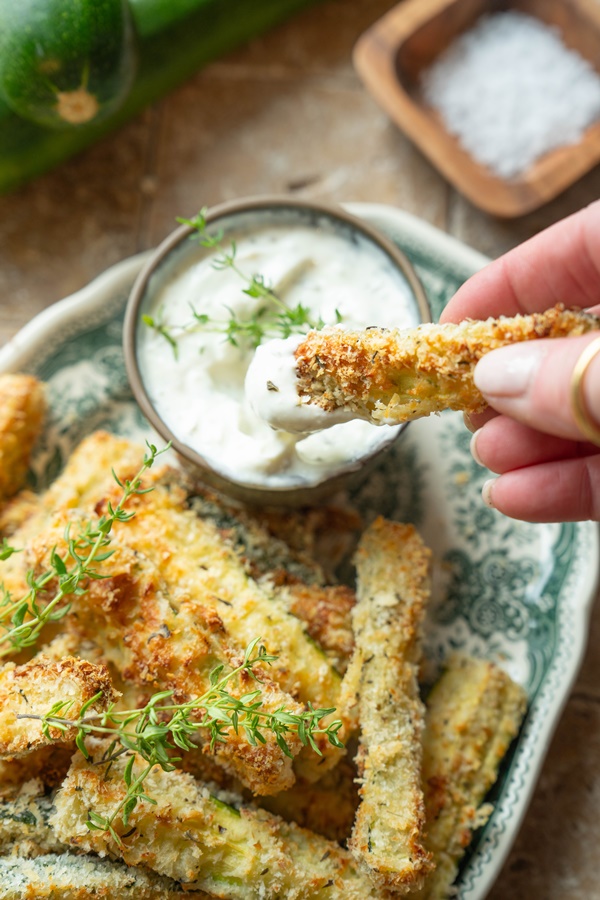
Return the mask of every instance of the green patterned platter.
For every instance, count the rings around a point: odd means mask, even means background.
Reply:
[[[487,825],[478,832],[460,872],[457,896],[462,900],[483,900],[510,848],[530,798],[554,728],[580,664],[584,650],[590,604],[595,594],[598,568],[598,535],[593,523],[536,525],[514,522],[484,507],[479,494],[487,473],[474,462],[469,452],[469,436],[458,415],[448,414],[413,423],[372,474],[349,498],[367,520],[378,514],[414,523],[434,552],[433,599],[426,636],[427,655],[437,662],[456,648],[497,661],[529,690],[530,704],[526,721],[494,790],[494,811]],[[33,461],[32,480],[40,489],[54,478],[71,449],[86,434],[99,427],[136,438],[148,435],[148,427],[129,394],[121,346],[123,310],[128,291],[142,263],[141,255],[115,266],[77,294],[48,309],[28,325],[0,353],[0,371],[32,371],[49,384],[50,416]],[[411,257],[427,293],[435,316],[467,276],[486,263],[485,258],[413,217],[384,206],[357,204],[349,208],[386,232]]]

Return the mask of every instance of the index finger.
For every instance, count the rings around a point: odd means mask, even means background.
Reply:
[[[504,315],[511,316],[545,310],[560,302],[569,307],[589,307],[600,303],[600,200],[550,227],[496,260],[474,275],[461,287],[450,301],[440,317],[440,322],[458,322],[467,317],[482,319]]]

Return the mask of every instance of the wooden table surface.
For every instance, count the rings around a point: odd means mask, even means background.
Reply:
[[[454,191],[379,110],[353,73],[350,50],[359,34],[392,5],[391,0],[328,0],[208,67],[113,136],[11,196],[0,198],[0,345],[43,308],[78,289],[115,262],[158,243],[174,226],[175,216],[193,214],[199,207],[251,194],[274,193],[333,201],[370,201],[391,204],[415,214],[487,254],[496,256],[600,196],[600,166],[550,205],[520,220],[498,221],[478,211]],[[490,900],[600,900],[600,815],[600,608],[596,605],[585,662],[550,747],[533,801],[510,856],[490,896]]]

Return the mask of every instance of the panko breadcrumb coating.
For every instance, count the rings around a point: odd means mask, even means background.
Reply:
[[[461,410],[471,414],[481,412],[487,405],[473,382],[473,371],[479,359],[489,351],[514,343],[533,339],[577,336],[600,328],[600,318],[582,311],[566,309],[560,304],[546,312],[477,321],[468,319],[458,324],[424,324],[413,330],[393,330],[373,328],[361,332],[332,328],[310,332],[296,350],[298,393],[302,404],[314,404],[326,410],[347,409],[357,417],[379,424],[394,425],[446,409]]]
[[[355,654],[348,671],[357,670],[357,698],[361,731],[357,764],[361,781],[359,805],[349,846],[352,853],[373,881],[382,889],[388,888],[403,894],[418,887],[432,867],[430,855],[424,847],[425,810],[421,781],[421,739],[424,721],[424,708],[420,699],[417,678],[421,650],[420,643],[422,621],[429,592],[429,553],[413,526],[378,518],[363,535],[356,554],[357,576],[357,603],[354,609]]]
[[[0,502],[14,495],[23,486],[28,468],[30,453],[40,431],[45,410],[44,390],[42,384],[31,375],[0,375]]]
[[[11,661],[0,671],[0,759],[25,754],[52,742],[43,732],[40,718],[22,718],[26,716],[44,716],[57,700],[72,701],[71,706],[62,713],[62,718],[76,720],[82,706],[101,691],[101,696],[90,709],[99,713],[120,696],[113,687],[107,668],[71,656],[58,661],[39,655],[30,662],[16,667]],[[75,730],[62,734],[56,729],[50,729],[52,740],[69,740],[75,738]]]

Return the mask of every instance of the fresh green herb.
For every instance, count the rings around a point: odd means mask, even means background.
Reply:
[[[70,611],[71,603],[64,600],[69,596],[80,596],[86,592],[88,580],[103,578],[102,574],[92,565],[107,559],[114,552],[107,549],[111,542],[111,532],[115,522],[126,522],[134,516],[134,512],[126,512],[124,508],[131,496],[146,493],[141,487],[142,476],[154,463],[157,457],[169,447],[159,450],[148,442],[148,450],[139,471],[132,480],[121,481],[113,470],[113,476],[124,492],[115,508],[109,501],[106,513],[95,523],[88,521],[73,538],[68,525],[64,535],[68,550],[64,556],[60,555],[54,547],[50,553],[48,568],[38,577],[33,569],[29,570],[26,577],[29,590],[25,595],[15,600],[9,591],[1,586],[0,613],[0,624],[5,624],[6,630],[0,637],[0,644],[8,644],[0,652],[0,658],[22,649],[36,644],[42,630],[46,624],[60,620]],[[16,550],[4,542],[0,548],[0,560],[8,559]],[[43,598],[47,587],[52,580],[59,583],[52,598],[44,603]]]
[[[154,766],[158,765],[165,771],[173,771],[181,758],[171,756],[170,752],[178,748],[184,751],[198,749],[191,737],[201,730],[209,731],[211,751],[217,743],[226,743],[230,731],[245,734],[250,744],[266,743],[266,731],[275,736],[276,743],[288,757],[293,758],[286,737],[291,734],[296,735],[302,744],[321,754],[315,739],[317,735],[325,735],[333,746],[344,748],[337,735],[343,723],[338,720],[325,725],[323,719],[333,714],[336,709],[315,709],[309,704],[307,710],[299,714],[290,713],[283,706],[272,712],[263,709],[261,687],[236,697],[226,689],[233,680],[241,687],[243,676],[249,676],[260,685],[260,678],[253,668],[257,665],[270,665],[278,657],[268,654],[258,637],[247,646],[242,664],[224,674],[224,664],[216,666],[209,675],[210,687],[202,696],[180,704],[169,703],[174,691],[165,691],[155,694],[144,708],[124,711],[114,710],[114,703],[104,712],[87,715],[88,710],[103,696],[101,691],[84,704],[77,720],[65,718],[74,700],[57,701],[45,716],[19,716],[41,719],[43,733],[52,740],[51,728],[64,733],[77,729],[76,745],[88,760],[90,755],[85,742],[89,735],[113,738],[100,761],[109,764],[120,756],[129,755],[123,776],[127,789],[125,796],[108,818],[90,811],[87,823],[88,829],[109,831],[117,844],[123,842],[113,826],[119,815],[125,827],[139,801],[156,802],[143,791],[144,781]],[[146,764],[138,774],[133,771],[137,754]]]
[[[21,552],[9,544],[5,536],[0,545],[0,561],[4,561],[11,557],[14,553]]]
[[[160,319],[156,319],[149,315],[145,314],[141,316],[143,323],[165,338],[172,348],[176,360],[178,357],[178,345],[176,339],[173,337],[168,328]]]
[[[234,310],[228,310],[229,318],[224,321],[218,321],[203,313],[199,313],[192,307],[192,321],[182,326],[167,326],[161,318],[155,319],[148,315],[142,315],[142,322],[166,339],[178,359],[178,340],[183,334],[204,329],[224,335],[226,341],[236,347],[243,345],[255,348],[267,337],[281,337],[286,338],[295,333],[303,333],[311,329],[321,329],[325,324],[322,319],[312,319],[307,308],[300,303],[293,307],[288,307],[259,273],[249,276],[241,270],[237,262],[237,245],[233,240],[227,248],[223,244],[223,230],[210,234],[207,228],[206,209],[202,209],[193,219],[177,218],[178,222],[194,229],[194,236],[203,247],[218,251],[211,264],[217,270],[233,270],[246,285],[241,291],[248,296],[266,301],[246,319],[240,319]],[[341,322],[341,314],[336,309],[336,322]]]

